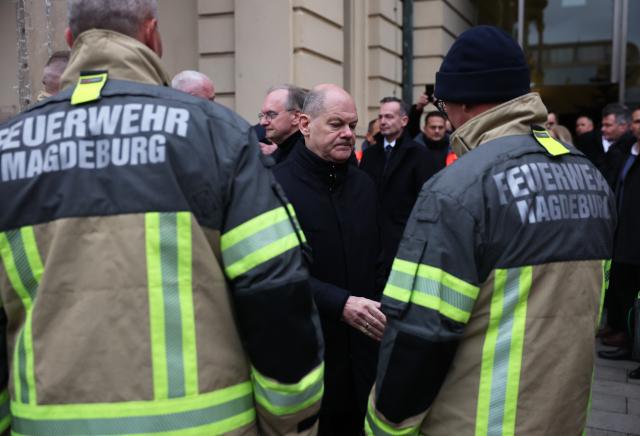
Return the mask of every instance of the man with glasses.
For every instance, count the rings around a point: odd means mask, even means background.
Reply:
[[[261,111],[258,115],[260,125],[265,129],[266,138],[278,147],[271,155],[277,164],[286,160],[293,148],[299,143],[303,143],[303,137],[299,130],[299,123],[301,111],[306,95],[306,91],[293,85],[286,84],[270,88],[265,98]]]
[[[460,157],[456,163],[439,172],[424,185],[408,222],[381,302],[388,323],[381,343],[376,384],[372,391],[366,424],[368,434],[489,435],[579,435],[586,425],[594,360],[595,338],[603,289],[608,275],[615,224],[615,202],[608,185],[597,169],[579,152],[553,139],[543,126],[548,113],[539,95],[530,92],[530,71],[522,49],[507,33],[495,27],[477,26],[460,35],[447,54],[436,76],[435,96],[445,101],[449,120],[456,129],[450,140],[453,148]]]

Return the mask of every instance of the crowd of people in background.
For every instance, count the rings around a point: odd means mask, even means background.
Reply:
[[[381,99],[379,117],[368,122],[365,138],[347,159],[352,165],[357,165],[373,179],[379,203],[366,214],[360,207],[354,209],[354,222],[360,222],[357,228],[366,227],[363,216],[380,216],[374,227],[382,234],[380,271],[370,277],[387,277],[407,219],[422,185],[440,170],[453,163],[458,158],[448,143],[453,129],[448,119],[434,104],[434,96],[424,92],[411,107],[395,96]],[[598,352],[601,357],[607,359],[631,359],[634,336],[631,314],[640,291],[640,240],[633,224],[640,219],[640,210],[633,201],[640,189],[640,172],[635,164],[640,138],[640,108],[631,111],[624,105],[612,103],[603,107],[600,125],[587,115],[579,115],[576,120],[573,135],[556,112],[549,111],[544,126],[553,137],[580,150],[603,174],[616,194],[619,221],[610,281],[605,301],[607,322],[598,334],[604,344],[615,348]],[[299,125],[308,91],[291,84],[283,84],[269,89],[258,117],[259,123],[254,126],[262,154],[268,157],[266,163],[271,166],[284,162],[295,148],[304,146],[304,136]],[[214,82],[202,72],[186,70],[175,75],[170,86],[186,93],[210,101],[216,100]],[[70,58],[70,51],[58,51],[49,58],[43,71],[42,90],[37,99],[41,101],[60,91],[60,78]],[[379,282],[372,297],[378,300],[382,288]],[[631,378],[640,378],[640,367],[631,373]],[[341,245],[357,247],[358,243],[342,241]],[[341,350],[335,355],[343,355],[349,351]],[[341,379],[335,386],[345,386]],[[360,414],[364,413],[362,397]],[[337,173],[330,177],[339,180]],[[283,183],[287,192],[288,183]]]
[[[356,126],[361,124],[353,99],[347,91],[335,85],[321,84],[308,91],[290,84],[274,85],[266,93],[253,131],[258,141],[261,161],[279,183],[273,189],[276,197],[286,197],[295,211],[291,218],[302,229],[303,235],[297,234],[309,263],[309,288],[317,307],[324,343],[324,395],[319,413],[321,434],[359,434],[368,411],[370,393],[378,375],[395,366],[403,356],[392,355],[378,367],[377,357],[388,320],[380,303],[386,283],[408,273],[396,258],[398,251],[411,253],[411,231],[405,232],[408,223],[415,227],[426,222],[445,233],[457,224],[441,222],[429,203],[412,213],[426,183],[459,159],[450,142],[454,129],[446,112],[432,93],[424,92],[412,106],[393,95],[380,99],[377,119],[368,120],[365,139],[356,147]],[[594,120],[585,115],[577,117],[573,134],[562,123],[562,116],[550,111],[543,129],[570,149],[576,148],[587,157],[600,172],[614,193],[618,218],[610,276],[606,296],[606,324],[598,333],[604,344],[614,347],[598,353],[604,359],[631,359],[635,332],[629,321],[640,287],[640,233],[636,228],[640,218],[640,163],[637,158],[640,151],[640,108],[632,111],[623,105],[612,103],[603,108],[601,120]],[[215,100],[215,82],[200,72],[187,70],[176,75],[171,82],[172,88],[210,102]],[[60,91],[60,77],[70,59],[69,51],[55,53],[47,63],[43,75],[43,91],[37,100],[44,101]],[[447,312],[455,321],[438,320],[440,346],[428,344],[451,358],[447,340],[460,338],[459,326],[469,320]],[[390,388],[384,385],[382,393],[388,396],[376,405],[405,420],[413,414],[401,412],[389,402]],[[461,220],[468,207],[446,202],[437,207],[459,207]],[[402,332],[394,328],[394,347],[403,340]],[[469,285],[470,292],[457,298],[458,303],[480,289]],[[437,280],[426,272],[416,274],[417,279]],[[447,285],[462,283],[459,278],[442,278]],[[454,262],[444,250],[438,260]],[[373,411],[369,410],[372,425],[380,425]],[[439,375],[450,361],[432,370]],[[410,328],[429,330],[426,322]],[[448,201],[449,190],[436,192]],[[629,377],[640,378],[640,367]],[[524,91],[512,97],[523,98]]]

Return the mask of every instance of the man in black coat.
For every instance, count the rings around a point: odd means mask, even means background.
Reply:
[[[296,145],[303,142],[302,136],[299,130],[299,121],[302,107],[306,95],[306,91],[293,85],[286,84],[270,88],[265,97],[259,116],[259,123],[265,130],[265,137],[272,143],[277,145],[277,149],[270,153],[276,164],[285,160]],[[266,154],[269,147],[261,146],[262,152]]]
[[[384,267],[389,271],[400,241],[407,220],[423,184],[433,173],[426,148],[412,140],[405,131],[408,121],[408,106],[396,97],[386,97],[381,100],[379,112],[380,133],[376,137],[376,144],[365,151],[360,166],[372,179],[375,183],[382,210],[382,235],[384,255]]]
[[[640,222],[640,162],[638,156],[640,149],[640,107],[632,113],[632,129],[636,142],[628,149],[618,148],[611,151],[611,160],[614,166],[616,175],[613,184],[618,212],[618,224],[615,235],[614,248],[608,293],[608,326],[616,332],[603,338],[603,342],[618,346],[615,350],[599,352],[600,357],[612,359],[630,359],[630,348],[631,342],[628,333],[628,316],[640,288],[640,232],[637,227]]]
[[[449,146],[449,136],[446,130],[446,116],[439,111],[430,111],[426,116],[422,132],[415,136],[414,141],[425,146],[429,157],[429,174],[427,180],[441,170],[453,162],[457,158]]]
[[[576,137],[575,144],[578,149],[583,152],[586,156],[601,172],[610,183],[617,177],[616,172],[615,164],[612,160],[611,151],[619,149],[624,153],[628,152],[635,139],[629,130],[630,124],[630,115],[628,110],[625,106],[615,103],[604,106],[602,113],[602,126],[601,130],[593,130]]]
[[[298,220],[312,250],[311,285],[320,314],[325,341],[325,391],[320,414],[320,433],[327,435],[360,435],[366,409],[367,396],[375,377],[378,342],[381,338],[386,321],[381,311],[379,301],[384,282],[384,275],[380,266],[380,236],[375,188],[372,181],[355,166],[348,163],[355,143],[355,127],[358,120],[354,101],[348,93],[335,85],[318,85],[307,97],[300,120],[300,128],[306,144],[295,147],[286,161],[274,167],[274,174],[294,207]]]

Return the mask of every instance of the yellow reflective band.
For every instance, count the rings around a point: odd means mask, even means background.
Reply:
[[[441,283],[445,286],[454,290],[472,299],[477,299],[480,288],[448,273],[441,269],[431,266],[423,264],[418,264],[397,258],[393,262],[392,270],[396,270],[403,273],[411,275],[416,275]]]
[[[291,393],[297,393],[307,389],[323,377],[324,373],[324,362],[310,372],[297,383],[293,384],[283,384],[271,379],[269,379],[260,374],[254,367],[253,369],[253,375],[260,384],[265,387]]]
[[[365,420],[365,431],[368,436],[413,436],[418,435],[418,427],[399,428],[395,428],[386,423],[379,418],[374,407],[371,398],[368,403],[367,417]]]
[[[18,434],[60,436],[87,434],[119,434],[177,435],[226,434],[252,423],[255,419],[255,410],[250,382],[245,382],[240,384],[205,394],[166,400],[143,402],[145,401],[114,403],[28,406],[12,404],[12,431]]]
[[[267,378],[262,375],[254,368],[252,370],[252,375],[254,382],[256,401],[268,411],[273,414],[279,416],[296,413],[320,401],[324,392],[324,362],[303,378],[300,382],[293,384],[286,384]]]
[[[160,249],[160,213],[146,213],[145,220],[146,254],[149,298],[149,312],[152,366],[154,393],[154,399],[159,400],[168,398],[168,373],[166,357],[165,318]]]
[[[405,303],[411,302],[417,305],[437,311],[455,321],[467,324],[471,316],[471,310],[479,292],[480,288],[456,277],[438,268],[428,265],[415,263],[396,258],[393,263],[392,270],[383,293],[384,296]]]
[[[600,303],[598,317],[598,321],[596,326],[596,330],[600,324],[602,316],[604,305],[605,296],[608,289],[611,265],[611,259],[607,259],[602,261],[602,282],[600,299]]]
[[[406,303],[410,302],[411,296],[411,291],[404,289],[398,287],[388,282],[384,289],[383,295],[390,298]]]
[[[471,316],[470,312],[467,312],[451,305],[442,299],[435,296],[417,292],[413,292],[411,296],[411,302],[420,306],[434,310],[442,314],[455,321],[465,324],[468,322]]]
[[[520,272],[518,291],[518,298],[513,317],[513,326],[511,336],[511,344],[508,362],[508,373],[505,397],[505,408],[503,421],[504,435],[515,435],[517,406],[524,345],[524,341],[529,292],[532,284],[532,267],[523,267]]]
[[[36,296],[44,269],[37,245],[33,226],[27,226],[20,229],[0,234],[0,256],[5,266],[9,280],[19,297],[24,307],[25,315],[25,321],[16,337],[14,350],[13,367],[15,374],[13,378],[15,396],[18,401],[34,404],[37,402],[36,393],[34,354],[32,331],[32,320],[33,300]]]
[[[240,242],[261,231],[273,225],[289,218],[287,213],[284,208],[280,207],[264,213],[232,229],[221,236],[221,250],[224,251]]]
[[[505,284],[507,279],[506,270],[496,270],[495,273],[493,294],[490,306],[490,313],[489,324],[485,338],[482,353],[480,383],[478,398],[475,435],[480,436],[488,436],[489,417],[493,371],[495,356],[495,349],[498,336],[498,327],[502,314]]]
[[[31,307],[31,298],[28,291],[23,283],[18,271],[9,240],[6,233],[0,233],[0,252],[10,283],[18,295],[23,305],[26,309]]]
[[[218,390],[194,396],[173,399],[144,401],[137,401],[117,403],[103,403],[56,405],[30,405],[12,402],[11,409],[13,414],[35,420],[61,420],[119,418],[169,415],[198,410],[232,401],[252,393],[252,386],[250,380],[242,383]]]
[[[106,72],[87,75],[81,75],[75,88],[71,98],[71,104],[76,105],[99,100],[101,95],[101,92],[107,81],[108,73]]]
[[[571,153],[570,152],[569,149],[564,146],[561,142],[552,137],[548,131],[544,129],[538,129],[532,126],[532,130],[534,137],[538,143],[544,147],[551,156],[559,156]]]
[[[413,276],[416,272],[419,265],[416,263],[403,260],[399,258],[395,258],[392,265],[392,270],[396,270],[403,273],[408,274]]]
[[[254,252],[225,268],[226,272],[230,279],[234,279],[261,264],[295,247],[299,246],[299,241],[295,234],[292,233]]]
[[[475,431],[476,436],[500,435],[505,436],[515,436],[516,416],[523,354],[528,298],[532,283],[532,266],[506,270],[500,269],[495,271],[494,288],[490,307],[489,324],[483,345]]]
[[[457,292],[475,300],[479,293],[480,288],[462,280],[438,268],[427,265],[421,264],[418,270],[418,276],[430,279],[440,283],[449,288],[453,289]]]
[[[297,218],[294,207],[290,202],[286,207],[290,214],[292,218],[296,228],[296,232],[298,233],[300,237],[302,242],[307,242],[306,238]]]
[[[184,371],[185,391],[187,396],[198,394],[198,374],[195,317],[192,281],[192,227],[191,214],[188,212],[180,212],[177,214],[178,256],[178,279],[179,293],[182,327],[182,336]]]

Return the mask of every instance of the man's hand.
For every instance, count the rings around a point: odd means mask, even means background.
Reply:
[[[347,300],[343,310],[342,320],[354,328],[359,330],[366,335],[378,341],[381,341],[386,324],[386,317],[380,310],[381,305],[380,302],[360,297],[351,296]]]
[[[416,108],[420,111],[421,111],[425,108],[424,107],[428,105],[429,101],[429,96],[426,95],[428,94],[422,94],[416,103]]]
[[[275,144],[268,144],[261,142],[259,142],[259,144],[261,151],[263,155],[271,155],[277,149],[277,145]]]

